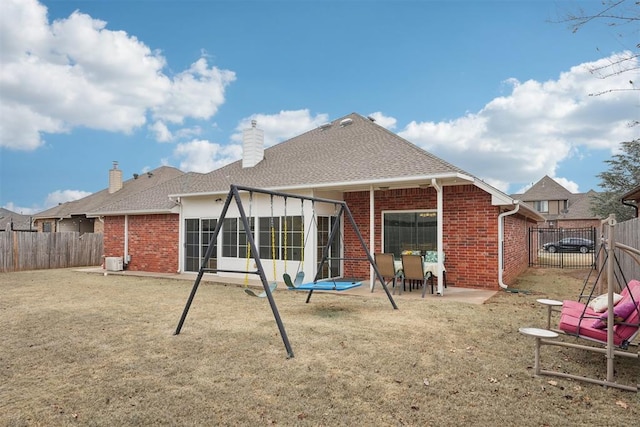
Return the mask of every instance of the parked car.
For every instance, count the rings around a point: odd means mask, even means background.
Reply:
[[[564,238],[557,242],[552,242],[544,244],[543,247],[544,250],[551,253],[562,252],[574,252],[587,253],[594,250],[594,243],[592,240],[584,238],[568,237],[570,238]]]

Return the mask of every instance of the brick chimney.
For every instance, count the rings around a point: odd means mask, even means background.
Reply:
[[[263,160],[264,154],[264,134],[263,130],[256,128],[257,124],[256,120],[251,120],[251,128],[243,130],[243,149],[242,168],[249,168],[253,167]]]
[[[108,193],[111,194],[115,193],[123,187],[122,174],[122,170],[118,170],[118,162],[114,160],[113,164],[113,168],[109,172],[109,182]]]

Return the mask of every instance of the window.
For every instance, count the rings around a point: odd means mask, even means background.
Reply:
[[[51,232],[52,230],[52,223],[47,221],[48,222],[43,222],[43,232]]]
[[[383,227],[384,253],[393,253],[396,258],[400,258],[403,251],[407,250],[420,251],[437,250],[437,216],[435,211],[422,211],[418,212],[389,212],[383,213]]]
[[[238,218],[226,218],[223,222],[223,228],[222,232],[223,236],[222,247],[222,257],[238,257]]]
[[[202,260],[203,260],[216,227],[217,220],[213,219],[185,219],[185,271],[199,271]],[[217,249],[214,241],[213,253],[206,268],[217,268]]]
[[[261,259],[279,259],[280,249],[280,217],[259,217],[258,222],[259,230],[258,234],[259,246],[259,255]]]
[[[259,218],[259,250],[261,259],[274,259],[274,254],[276,259],[283,259],[297,261],[301,260],[304,247],[303,225],[301,216],[288,216],[286,217],[274,217],[272,222],[272,217],[265,217]]]
[[[304,240],[302,218],[301,216],[289,216],[280,218],[283,225],[283,237],[282,244],[283,250],[282,259],[298,261],[302,260],[302,252],[304,249]]]
[[[317,241],[316,254],[318,264],[322,259],[324,250],[327,245],[332,229],[339,218],[335,217],[329,217],[317,216]],[[320,274],[320,278],[323,279],[341,276],[340,268],[341,264],[339,259],[329,259],[329,261],[323,265]],[[340,234],[338,231],[335,235],[332,243],[329,248],[328,258],[339,258],[341,255],[341,243]]]
[[[222,236],[222,257],[233,257],[244,258],[248,256],[247,249],[248,241],[243,222],[240,218],[226,218],[223,223]],[[254,233],[254,218],[248,218],[252,233]]]
[[[544,200],[545,201],[534,201],[534,209],[535,209],[539,212],[544,213],[548,213],[549,209],[548,208],[548,201]]]

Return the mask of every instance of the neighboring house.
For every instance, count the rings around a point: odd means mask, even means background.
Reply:
[[[522,194],[512,194],[511,197],[519,199],[531,206],[545,218],[539,225],[540,227],[557,228],[570,228],[599,227],[601,219],[591,212],[592,199],[597,193],[592,190],[585,193],[572,193],[547,175]]]
[[[640,203],[640,186],[638,186],[622,196],[621,201],[623,204],[634,208],[635,210],[636,217],[640,217],[639,209]]]
[[[86,212],[87,216],[104,220],[105,256],[124,257],[129,269],[162,272],[197,272],[216,225],[231,184],[345,201],[372,252],[393,252],[398,258],[403,250],[436,250],[445,256],[448,283],[463,287],[497,289],[512,280],[528,266],[526,229],[545,219],[539,213],[466,172],[429,153],[364,117],[354,113],[264,150],[262,132],[254,123],[244,134],[243,159],[206,174],[187,173],[131,196]],[[254,232],[268,280],[281,279],[284,272],[303,270],[310,280],[315,274],[319,251],[327,237],[329,225],[335,220],[333,206],[290,200],[286,207],[281,197],[275,200],[255,194],[250,203],[248,194],[243,194],[243,207],[254,219]],[[220,269],[247,270],[246,243],[236,207],[231,207],[223,224],[210,265]],[[334,260],[323,276],[372,278],[373,274],[367,262]],[[353,232],[345,226],[342,239],[333,246],[333,257],[362,257]],[[290,247],[284,251],[285,208]],[[220,276],[244,277],[243,274],[218,272]],[[276,260],[271,259],[272,237],[276,247]],[[269,226],[273,215],[275,227]]]
[[[122,170],[118,168],[118,163],[114,162],[113,167],[109,172],[109,186],[105,189],[78,200],[62,203],[54,207],[33,215],[35,228],[40,232],[58,232],[73,231],[82,233],[103,233],[103,219],[89,216],[86,214],[106,204],[116,203],[120,200],[134,195],[168,180],[184,174],[181,170],[164,166],[143,174],[134,174],[133,178],[123,182]]]
[[[35,229],[32,225],[32,220],[31,216],[19,214],[3,208],[0,208],[0,231],[35,231]]]

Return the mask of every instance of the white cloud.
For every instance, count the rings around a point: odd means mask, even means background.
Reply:
[[[316,127],[328,121],[328,114],[318,114],[313,117],[307,108],[302,110],[282,111],[276,114],[255,114],[241,120],[236,128],[237,133],[231,135],[231,140],[239,144],[242,144],[242,131],[250,127],[252,119],[257,121],[257,127],[264,131],[265,147],[269,147],[283,141],[299,135]]]
[[[79,190],[58,190],[48,194],[45,200],[45,209],[63,203],[80,199],[88,196],[93,193]]]
[[[173,139],[173,135],[163,121],[159,120],[148,127],[151,132],[155,135],[155,140],[159,142],[169,142]]]
[[[396,128],[397,121],[394,117],[386,116],[381,112],[375,112],[368,115],[370,117],[374,119],[377,124],[387,129],[392,130]]]
[[[181,124],[186,119],[209,119],[225,101],[224,95],[226,87],[235,80],[235,73],[209,65],[204,57],[199,59],[186,70],[173,76],[165,74],[166,60],[158,51],[154,51],[135,37],[124,32],[107,29],[107,23],[79,12],[72,13],[68,18],[49,23],[46,8],[34,0],[4,0],[0,19],[0,62],[0,146],[20,150],[34,150],[43,144],[43,134],[68,132],[77,127],[129,133],[147,123],[149,114],[162,122]],[[167,133],[151,128],[155,135],[166,139]]]
[[[179,169],[186,171],[190,171],[203,173],[207,173],[233,161],[240,159],[242,154],[242,147],[236,144],[222,145],[204,140],[194,140],[190,142],[178,144],[172,155],[180,160]]]
[[[629,77],[624,75],[600,79],[590,74],[589,69],[615,60],[615,55],[595,62],[578,65],[560,75],[558,79],[542,82],[531,80],[522,83],[510,78],[506,83],[511,86],[511,94],[491,100],[481,110],[447,122],[410,122],[399,135],[504,191],[508,191],[510,182],[536,182],[545,175],[555,177],[559,164],[564,160],[590,149],[608,149],[613,153],[622,141],[628,141],[638,137],[638,129],[627,126],[638,115],[637,91],[619,91],[596,96],[590,94],[603,92],[611,88],[628,86]],[[568,179],[555,178],[570,191],[577,191],[577,185]],[[640,66],[636,58],[636,66]]]
[[[60,204],[80,199],[93,194],[90,192],[79,190],[57,190],[47,195],[42,205],[35,205],[28,207],[16,206],[13,202],[9,202],[2,207],[4,208],[23,215],[31,215],[45,210]]]

